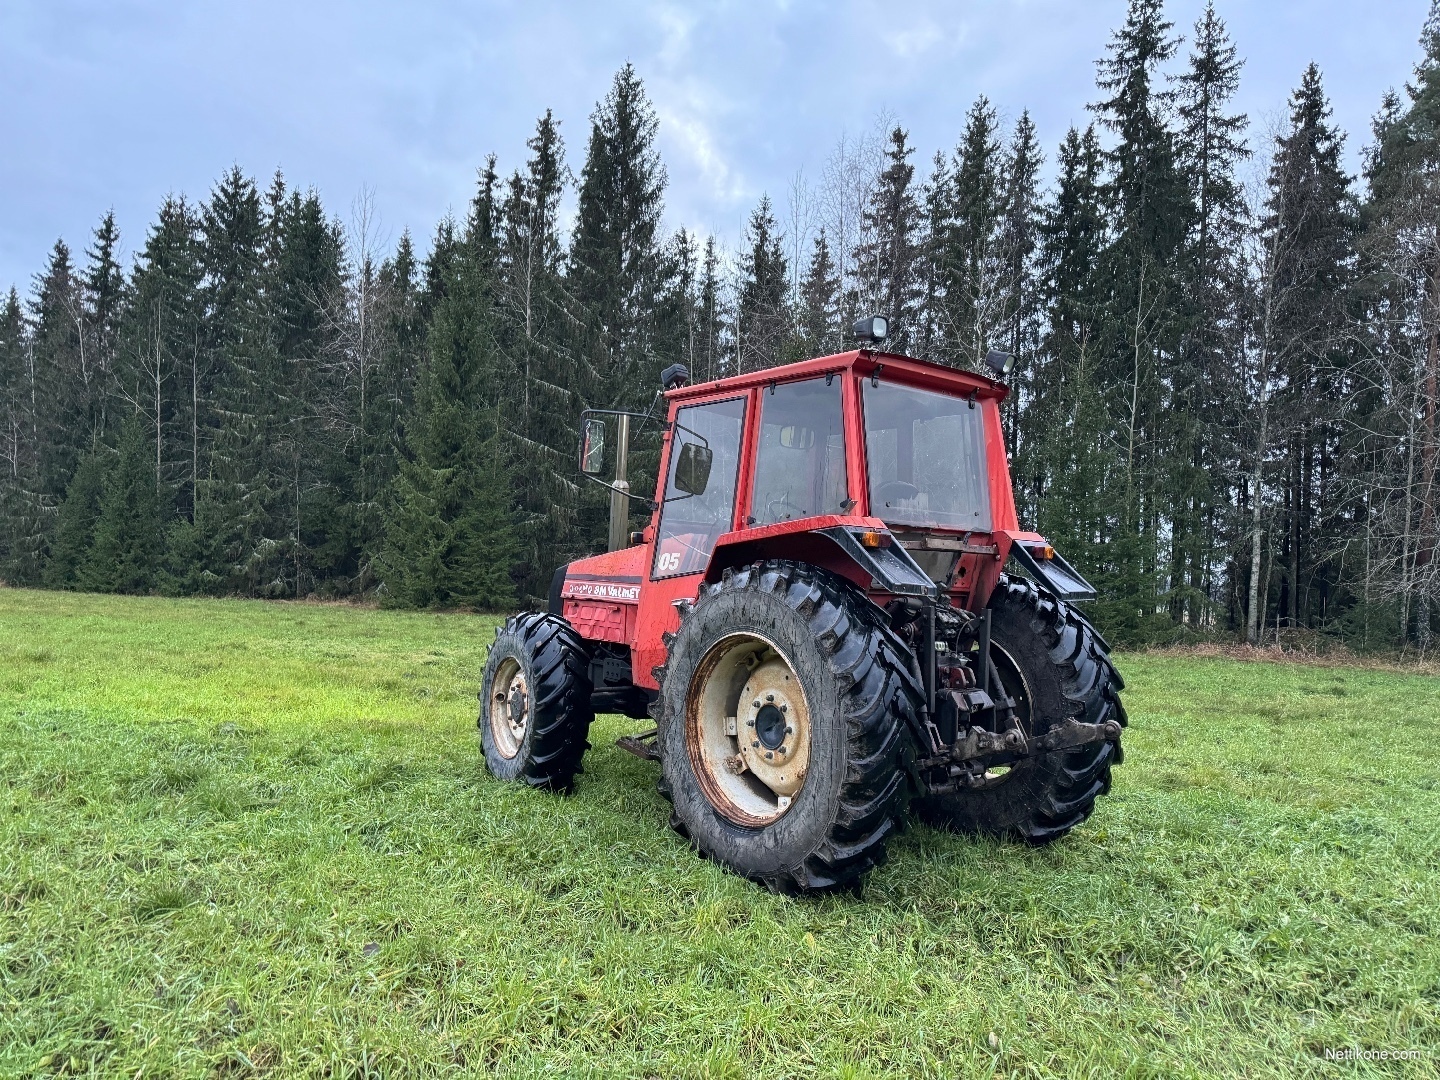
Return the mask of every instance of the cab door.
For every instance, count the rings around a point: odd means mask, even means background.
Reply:
[[[678,407],[666,437],[664,469],[665,482],[661,487],[661,506],[657,512],[647,580],[641,592],[636,639],[632,657],[632,678],[636,685],[652,689],[659,688],[652,669],[664,663],[666,650],[661,635],[679,628],[679,614],[675,601],[695,598],[718,540],[737,526],[735,518],[750,394],[744,393]],[[686,443],[693,443],[711,452],[708,479],[700,492],[687,492],[676,484],[676,467]]]

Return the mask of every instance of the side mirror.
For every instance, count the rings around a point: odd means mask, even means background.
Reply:
[[[585,421],[582,444],[580,466],[583,474],[595,476],[602,472],[606,438],[606,424],[604,420],[592,418]]]
[[[701,495],[706,490],[713,462],[713,449],[698,443],[685,443],[680,448],[673,475],[673,484],[677,490],[689,495]]]

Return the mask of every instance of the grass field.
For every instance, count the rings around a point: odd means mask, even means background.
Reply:
[[[475,687],[494,619],[294,604],[137,599],[0,590],[0,1075],[275,1075],[920,1076],[1437,1075],[1440,1037],[1440,679],[1397,673],[1148,655],[1121,656],[1132,723],[1114,790],[1077,834],[1043,851],[911,829],[858,897],[778,898],[697,859],[667,827],[653,767],[612,746],[636,722],[602,718],[575,797],[563,799],[492,781],[481,768],[473,719]],[[1420,1050],[1406,1062],[1328,1062],[1325,1049]]]

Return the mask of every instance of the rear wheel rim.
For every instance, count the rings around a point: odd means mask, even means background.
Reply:
[[[808,704],[793,664],[774,643],[757,634],[739,633],[726,636],[711,647],[699,664],[687,694],[686,743],[692,768],[709,804],[726,819],[746,827],[764,827],[784,816],[799,796],[808,773],[812,734]]]
[[[530,695],[524,672],[518,660],[507,656],[498,666],[492,684],[492,693],[487,704],[488,722],[495,748],[503,758],[512,759],[518,754],[529,724],[530,712]]]

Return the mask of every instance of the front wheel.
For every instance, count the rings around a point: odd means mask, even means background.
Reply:
[[[1016,718],[1029,736],[1038,736],[1069,719],[1099,726],[1112,719],[1125,726],[1127,717],[1118,695],[1124,684],[1109,658],[1108,648],[1089,623],[1067,604],[1041,595],[1033,583],[1021,578],[1004,578],[991,601],[993,669],[1007,695],[1016,702]],[[1089,817],[1097,799],[1111,788],[1111,767],[1123,759],[1119,741],[1089,744],[1067,752],[1045,753],[990,770],[982,787],[919,800],[917,813],[927,823],[961,832],[1020,838],[1038,846],[1060,838]]]
[[[672,825],[705,855],[778,892],[819,890],[852,883],[883,860],[885,840],[904,825],[908,794],[905,758],[911,744],[907,727],[923,695],[904,658],[904,648],[869,601],[836,576],[802,564],[774,561],[739,569],[704,591],[674,637],[661,676],[658,716],[663,775],[662,790],[673,799]]]
[[[590,702],[592,690],[583,640],[563,618],[552,614],[526,613],[509,618],[499,629],[488,656],[482,680],[479,723],[486,766],[496,778],[522,781],[532,786],[563,792],[569,792],[580,769],[593,712]]]

